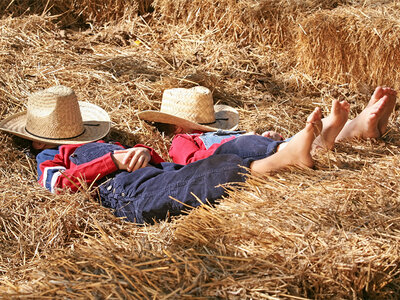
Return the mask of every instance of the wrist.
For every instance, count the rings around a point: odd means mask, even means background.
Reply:
[[[114,153],[111,153],[111,157],[114,163],[117,168],[117,169],[121,170],[122,169],[121,165],[122,167],[121,163],[118,158],[118,154]]]
[[[116,159],[114,155],[114,153],[110,153],[111,158],[116,167],[119,169],[119,167],[117,163]]]

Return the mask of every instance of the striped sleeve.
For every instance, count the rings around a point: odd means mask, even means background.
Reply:
[[[48,167],[44,168],[43,172],[43,176],[41,182],[42,185],[51,192],[54,193],[56,192],[55,188],[56,186],[57,180],[59,176],[62,176],[62,171],[66,170],[66,168],[61,166],[55,166],[53,167]]]
[[[62,145],[55,151],[49,152],[49,149],[43,150],[43,154],[36,157],[39,170],[40,168],[39,179],[39,183],[48,190],[53,193],[60,193],[62,189],[67,189],[73,192],[77,191],[82,184],[82,180],[88,185],[90,185],[97,180],[99,180],[105,176],[119,170],[113,161],[110,153],[105,154],[88,162],[77,165],[71,162],[70,157],[81,144],[75,144],[73,145]]]

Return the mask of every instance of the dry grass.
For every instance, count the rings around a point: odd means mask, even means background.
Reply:
[[[397,299],[400,292],[400,204],[400,141],[400,121],[397,110],[390,122],[390,131],[383,139],[340,143],[334,151],[316,155],[316,170],[294,170],[263,178],[253,178],[214,207],[202,207],[169,222],[140,227],[118,220],[86,191],[72,195],[52,195],[37,185],[35,163],[8,135],[0,133],[0,298],[85,298],[180,299],[184,298],[277,299]],[[151,126],[138,120],[136,113],[141,110],[159,107],[163,89],[174,87],[187,87],[200,84],[213,89],[214,101],[234,105],[240,112],[241,128],[258,130],[275,129],[288,137],[303,127],[306,116],[317,104],[327,113],[333,98],[345,99],[352,105],[351,118],[365,107],[375,84],[398,86],[398,43],[394,1],[280,1],[218,1],[219,7],[207,1],[165,1],[155,0],[153,14],[135,17],[139,13],[151,11],[149,1],[130,1],[121,9],[122,2],[66,1],[62,9],[59,1],[49,1],[48,14],[42,14],[47,1],[36,1],[30,12],[25,12],[31,2],[14,0],[6,12],[2,1],[0,8],[4,13],[0,23],[0,118],[24,109],[28,93],[56,84],[64,84],[73,88],[80,99],[96,103],[108,111],[114,123],[109,137],[129,144],[148,143],[166,158],[169,141]],[[330,55],[332,59],[321,60],[322,53]],[[297,30],[299,23],[306,33]]]
[[[231,41],[232,39],[236,44],[243,45],[249,45],[259,44],[277,47],[286,46],[290,45],[294,39],[293,32],[297,26],[297,19],[303,15],[309,14],[320,9],[332,9],[339,5],[348,2],[344,0],[333,0],[321,1],[309,0],[305,1],[293,0],[283,0],[279,1],[269,0],[262,1],[250,0],[238,0],[240,1],[230,0],[207,1],[201,0],[180,0],[176,1],[160,0],[154,0],[153,4],[155,12],[163,23],[184,26],[196,32],[206,32],[210,34],[219,36],[225,40]]]
[[[133,18],[139,14],[145,14],[151,10],[151,0],[108,0],[100,2],[89,0],[38,0],[34,1],[20,0],[3,0],[0,4],[0,11],[3,11],[3,14],[12,14],[16,16],[31,14],[47,15],[52,15],[61,27],[73,27],[87,25],[90,23],[108,23],[125,18],[129,19]]]
[[[400,37],[399,5],[390,5],[377,8],[363,8],[343,7],[330,11],[322,11],[309,16],[302,21],[297,44],[297,57],[301,58],[299,62],[307,73],[313,74],[325,80],[350,83],[354,88],[362,89],[365,87],[385,84],[398,89],[400,85]]]

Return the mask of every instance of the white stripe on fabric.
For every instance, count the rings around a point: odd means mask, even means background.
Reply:
[[[55,185],[58,178],[58,177],[62,175],[63,174],[59,171],[55,173],[54,172],[54,176],[53,174],[51,181],[50,188],[51,193],[55,193]]]
[[[43,178],[42,183],[43,181],[43,186],[49,190],[53,193],[54,193],[54,187],[55,181],[61,174],[60,170],[64,170],[67,168],[60,166],[57,166],[53,167],[48,167],[44,169],[43,174]],[[52,179],[56,176],[55,180]],[[50,183],[49,181],[50,179]]]

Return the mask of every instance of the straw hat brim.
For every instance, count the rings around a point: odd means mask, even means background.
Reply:
[[[154,111],[150,110],[138,113],[138,117],[143,120],[160,123],[171,124],[182,127],[187,129],[203,131],[207,132],[210,131],[217,131],[218,129],[227,130],[236,130],[238,126],[239,120],[239,114],[237,110],[232,107],[225,105],[214,105],[215,116],[216,120],[214,123],[206,124],[201,124],[182,118],[169,114],[158,111]]]
[[[52,139],[44,138],[33,135],[26,131],[25,127],[27,119],[27,113],[26,111],[15,114],[5,119],[0,122],[0,129],[4,131],[23,138],[34,141],[57,145],[66,144],[76,144],[93,142],[103,138],[109,132],[111,125],[110,119],[106,111],[96,105],[86,102],[79,101],[79,105],[82,117],[84,128],[84,132],[77,137],[69,139]]]

